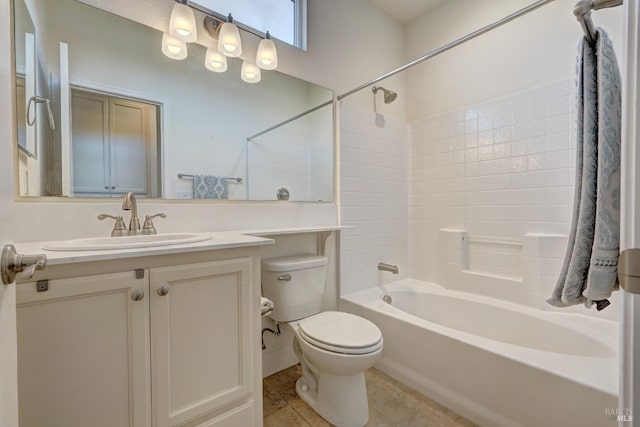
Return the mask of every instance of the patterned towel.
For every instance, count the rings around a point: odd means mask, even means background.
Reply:
[[[194,175],[193,184],[193,193],[194,199],[228,199],[228,181],[227,177],[208,175]]]
[[[595,301],[599,311],[608,305],[607,299],[617,287],[617,268],[619,249],[620,209],[620,159],[621,127],[621,79],[615,54],[610,39],[602,29],[598,29],[598,38],[595,50],[584,38],[579,47],[577,69],[578,103],[576,182],[571,230],[563,267],[551,298],[546,301],[555,306],[561,307],[583,303],[589,308]]]

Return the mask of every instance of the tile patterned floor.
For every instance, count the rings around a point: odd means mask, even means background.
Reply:
[[[369,427],[478,427],[473,423],[372,367],[365,373],[369,403]],[[263,410],[265,427],[322,427],[331,425],[314,412],[307,404],[298,397],[295,391],[295,381],[300,377],[300,367],[297,365],[264,379],[263,384]]]

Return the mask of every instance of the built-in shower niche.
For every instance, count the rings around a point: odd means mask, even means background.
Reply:
[[[437,265],[437,280],[439,285],[449,289],[483,295],[544,310],[590,314],[611,320],[619,320],[618,297],[616,292],[610,299],[612,305],[609,309],[599,312],[579,306],[563,308],[556,308],[545,302],[550,297],[560,271],[566,250],[567,235],[536,233],[526,233],[520,239],[492,236],[482,236],[470,234],[464,229],[439,229],[439,257]]]

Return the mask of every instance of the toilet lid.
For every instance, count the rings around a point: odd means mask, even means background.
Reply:
[[[364,318],[343,312],[328,311],[316,314],[299,322],[299,330],[304,339],[310,343],[329,351],[344,353],[361,354],[375,351],[381,347],[382,341],[382,334],[376,325]]]

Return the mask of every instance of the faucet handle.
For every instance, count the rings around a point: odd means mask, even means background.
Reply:
[[[113,237],[128,236],[128,232],[122,216],[114,216],[106,214],[101,214],[96,218],[101,221],[108,218],[115,220],[114,227],[110,235]]]
[[[146,214],[142,232],[142,233],[146,235],[150,235],[157,234],[157,230],[156,230],[154,225],[152,219],[158,217],[163,218],[163,219],[167,217],[167,215],[163,213],[159,213],[151,216]]]

